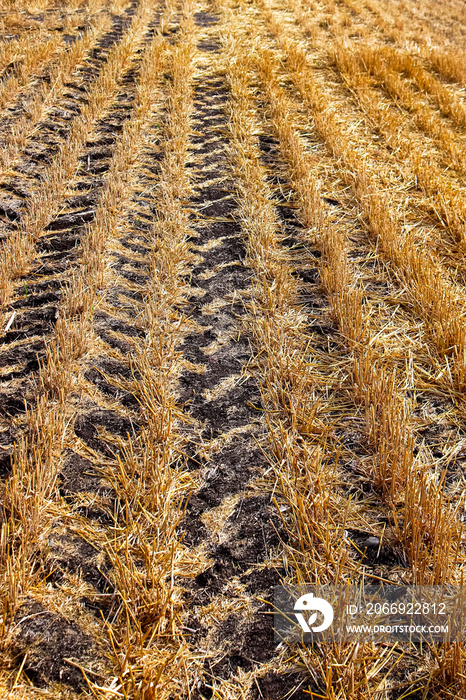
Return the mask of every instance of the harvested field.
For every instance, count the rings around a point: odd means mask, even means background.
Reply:
[[[460,640],[419,647],[405,642],[277,645],[273,632],[273,593],[275,585],[386,582],[407,585],[462,585],[466,561],[464,534],[466,479],[466,10],[461,0],[141,0],[0,0],[0,696],[14,700],[96,698],[100,700],[305,700],[465,700],[466,651]]]

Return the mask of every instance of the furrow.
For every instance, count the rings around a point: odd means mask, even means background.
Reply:
[[[198,663],[197,681],[191,676],[189,697],[210,697],[218,691],[225,697],[245,697],[252,687],[260,663],[267,667],[275,655],[270,617],[258,597],[269,594],[273,585],[279,581],[279,566],[276,556],[282,530],[280,519],[259,483],[268,466],[257,440],[262,430],[259,423],[260,387],[247,365],[253,360],[245,328],[245,301],[250,298],[253,272],[245,260],[246,251],[237,217],[236,189],[225,140],[230,106],[228,84],[215,54],[221,50],[218,19],[210,6],[195,15],[196,22],[205,28],[198,44],[201,60],[194,84],[193,99],[195,110],[192,121],[193,134],[189,166],[193,183],[193,192],[189,204],[192,214],[191,252],[196,256],[189,275],[191,293],[187,310],[193,328],[181,346],[185,368],[181,373],[178,394],[192,423],[187,434],[190,463],[203,484],[190,497],[182,524],[183,539],[205,562],[195,577],[184,582],[187,597],[184,624],[191,632],[185,636],[194,654],[201,647],[203,664]]]

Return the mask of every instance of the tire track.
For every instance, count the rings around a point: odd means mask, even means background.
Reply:
[[[144,362],[144,343],[150,344],[146,310],[150,303],[153,248],[154,204],[153,193],[159,178],[157,162],[161,158],[160,129],[164,117],[155,95],[153,83],[157,78],[164,57],[157,54],[159,44],[155,36],[154,66],[146,65],[142,90],[148,123],[142,127],[146,147],[141,159],[136,158],[129,187],[136,190],[130,209],[109,232],[101,255],[107,264],[99,305],[91,320],[92,344],[77,368],[72,368],[75,385],[62,408],[68,419],[58,457],[60,493],[56,495],[56,506],[47,515],[40,535],[46,542],[45,550],[38,554],[51,590],[48,596],[44,595],[43,582],[22,603],[14,620],[19,621],[13,648],[27,676],[40,685],[59,680],[79,691],[103,678],[111,689],[113,683],[123,684],[131,696],[147,685],[155,685],[161,680],[157,669],[152,673],[140,659],[131,657],[130,670],[123,664],[117,673],[103,656],[110,657],[117,667],[120,661],[116,650],[127,644],[126,634],[134,635],[134,630],[126,629],[125,605],[136,589],[128,593],[127,585],[136,586],[142,559],[154,542],[154,532],[144,533],[146,516],[138,520],[143,488],[137,492],[136,502],[131,502],[131,485],[120,481],[120,476],[139,458],[143,440],[148,438],[146,423],[150,425],[153,406],[147,403],[152,386]],[[159,604],[149,584],[140,588],[142,612],[135,608],[131,614],[141,614],[141,626],[152,616],[147,607],[153,607],[159,616]],[[166,575],[156,547],[150,554],[152,565],[161,571],[160,586]],[[45,411],[55,426],[55,441],[61,417],[53,415],[53,402],[50,397]],[[149,440],[145,446],[155,462],[158,447]],[[141,477],[144,485],[155,465],[148,462]],[[149,491],[153,501],[170,495]],[[63,600],[71,585],[76,589],[73,597]],[[59,647],[55,629],[61,625],[62,633]],[[42,624],[29,621],[29,616],[41,616]],[[154,656],[157,665],[163,657],[162,652]],[[62,603],[62,615],[52,614]],[[126,645],[123,654],[128,661],[130,650]],[[103,651],[96,646],[96,640],[102,640]],[[152,649],[144,649],[144,658],[151,654]],[[24,655],[30,645],[35,653]],[[145,90],[150,79],[151,91]],[[69,666],[69,657],[76,662]]]
[[[25,401],[31,402],[37,390],[37,372],[45,357],[47,341],[54,329],[58,316],[58,307],[65,288],[78,260],[79,245],[88,225],[92,224],[97,204],[105,186],[106,175],[111,165],[114,148],[126,121],[131,115],[141,55],[120,80],[120,92],[111,109],[95,126],[95,135],[90,135],[84,151],[79,158],[79,170],[65,192],[62,213],[52,219],[36,245],[37,255],[29,273],[20,278],[9,307],[15,318],[8,332],[3,334],[0,355],[0,367],[2,386],[0,393],[0,410],[4,429],[0,436],[2,451],[0,455],[0,469],[5,477],[9,472],[14,440],[18,439],[24,421]],[[121,19],[117,28],[96,51],[95,66],[103,65],[109,49],[119,40],[134,14],[134,7],[129,15]],[[48,160],[38,163],[25,156],[24,161],[37,167],[38,174],[48,167]],[[92,68],[85,71],[86,81],[93,81],[100,71]],[[73,98],[74,109],[79,113],[83,97]],[[151,31],[145,39],[146,43],[151,40]],[[20,186],[15,181],[15,190]],[[20,221],[25,209],[23,205]]]
[[[97,19],[94,25],[89,28],[87,36],[75,41],[69,50],[69,54],[61,64],[53,67],[38,83],[31,95],[21,94],[17,104],[10,109],[7,116],[2,121],[2,140],[5,150],[1,156],[2,169],[8,166],[11,171],[13,165],[12,158],[21,158],[20,144],[34,128],[34,142],[27,145],[28,151],[19,166],[20,170],[33,173],[29,160],[35,157],[39,164],[50,160],[56,151],[57,144],[68,135],[71,116],[79,113],[81,105],[86,103],[86,93],[91,83],[98,75],[113,44],[119,41],[134,14],[135,2],[121,15],[112,15]],[[74,65],[74,55],[81,64],[68,80],[66,70]],[[8,198],[9,178],[4,176],[1,189],[2,195]],[[17,206],[12,200],[12,220],[16,219],[14,213]],[[8,210],[2,212],[4,220],[8,220]],[[80,60],[80,51],[84,50],[84,61]],[[98,40],[92,45],[94,32]],[[65,67],[65,81],[63,81],[62,68]]]
[[[199,74],[195,79],[192,160],[189,164],[195,186],[191,200],[193,236],[191,248],[197,259],[190,274],[189,320],[197,325],[197,330],[186,337],[182,346],[185,364],[179,384],[179,398],[195,425],[190,430],[190,465],[203,480],[202,487],[190,497],[182,525],[184,543],[208,558],[209,566],[186,582],[186,628],[191,631],[187,638],[194,654],[200,648],[205,656],[204,667],[190,683],[191,698],[211,698],[218,692],[225,697],[246,697],[253,687],[259,665],[264,675],[275,654],[272,620],[260,598],[269,597],[283,572],[277,556],[284,533],[280,518],[260,484],[268,465],[259,443],[263,428],[260,422],[261,395],[258,381],[250,367],[254,357],[246,327],[246,304],[251,302],[253,272],[246,258],[246,249],[238,217],[237,192],[231,167],[228,141],[229,89],[216,54],[221,51],[218,15],[210,7],[195,15],[196,23],[205,27],[205,34],[197,45],[202,57]]]

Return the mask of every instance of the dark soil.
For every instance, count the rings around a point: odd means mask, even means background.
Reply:
[[[24,663],[23,669],[30,681],[39,687],[44,687],[51,681],[61,682],[78,691],[87,688],[82,672],[74,663],[86,667],[93,663],[99,654],[91,637],[87,635],[73,622],[69,622],[57,614],[49,612],[38,603],[32,600],[22,605],[16,614],[15,621],[17,628],[14,647],[18,666]]]

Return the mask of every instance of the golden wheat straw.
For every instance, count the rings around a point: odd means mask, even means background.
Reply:
[[[170,24],[173,20],[179,4],[178,0],[166,0],[165,7],[160,19],[160,31],[163,33],[167,32]]]
[[[330,51],[340,72],[356,94],[363,110],[373,121],[390,146],[398,149],[399,153],[407,158],[420,186],[430,198],[428,204],[455,240],[464,244],[466,240],[466,199],[461,185],[444,173],[443,168],[435,162],[434,156],[423,153],[422,144],[412,138],[406,131],[406,119],[397,112],[388,110],[378,91],[372,89],[362,67],[369,64],[364,47],[354,54],[345,43],[337,43]],[[462,174],[466,165],[463,150],[457,142],[455,133],[443,124],[434,112],[423,106],[422,101],[407,89],[408,97],[402,101],[415,115],[415,123],[436,139],[440,147],[447,151],[455,168]],[[383,82],[395,99],[400,96],[401,90],[392,90],[393,82],[385,78]],[[389,72],[396,83],[401,83],[396,72]],[[383,70],[386,75],[389,71],[388,64],[384,64]]]
[[[238,181],[238,199],[243,231],[247,238],[247,263],[256,271],[255,296],[252,305],[252,331],[256,347],[260,348],[260,357],[264,397],[270,413],[271,440],[277,463],[281,465],[278,470],[285,496],[292,504],[294,517],[302,516],[306,534],[300,544],[304,552],[306,545],[314,550],[316,568],[308,574],[318,578],[321,572],[326,579],[335,580],[344,570],[345,553],[342,547],[341,532],[336,529],[329,540],[318,524],[334,518],[336,505],[329,494],[336,475],[323,467],[322,454],[301,442],[298,431],[313,420],[304,414],[309,410],[312,417],[316,409],[310,397],[302,403],[307,392],[313,393],[312,364],[307,358],[306,339],[304,332],[305,319],[298,305],[297,284],[292,275],[292,267],[280,245],[279,222],[270,190],[265,181],[265,171],[259,161],[259,150],[256,137],[257,127],[252,115],[253,95],[249,82],[251,63],[240,51],[238,39],[230,37],[226,56],[227,74],[232,96],[232,114],[230,126],[232,137],[231,155]],[[296,490],[296,478],[301,481],[304,492],[309,485],[310,474],[319,474],[317,489],[322,490],[322,499],[317,496],[313,499],[318,512],[311,508],[305,513],[301,510],[304,504]],[[282,420],[272,418],[278,411]]]
[[[413,437],[407,422],[406,402],[397,396],[394,384],[390,385],[390,377],[382,367],[377,367],[371,354],[360,350],[354,373],[355,388],[365,397],[366,409],[366,419],[372,417],[368,425],[372,439],[378,446],[380,458],[378,477],[384,479],[389,473],[392,486],[397,480],[398,494],[390,493],[397,538],[404,546],[412,565],[413,581],[417,583],[432,583],[455,582],[460,574],[458,564],[462,564],[464,557],[460,549],[462,544],[462,529],[459,522],[458,513],[446,505],[443,493],[442,477],[431,478],[418,460],[413,460]],[[326,261],[324,280],[333,297],[340,297],[340,302],[333,307],[341,323],[347,325],[347,316],[355,312],[345,301],[346,292],[351,288],[346,269],[344,253],[341,249],[341,240],[333,227],[328,227],[323,236]],[[464,666],[464,660],[458,654],[457,644],[447,649],[440,663],[443,682],[450,682],[455,678],[454,673]],[[290,118],[290,106],[282,103],[282,133],[289,137],[284,139],[283,153],[292,158],[299,149],[291,147],[290,140],[293,130]],[[303,166],[292,163],[292,173]],[[303,182],[303,178],[297,178],[297,187]],[[398,466],[395,481],[394,476],[394,465]],[[402,499],[402,513],[400,518],[400,495]],[[448,551],[447,558],[442,558],[446,547]],[[322,219],[318,212],[316,216],[317,223]],[[387,471],[387,457],[391,467]],[[331,682],[327,686],[328,693],[332,686]],[[277,109],[276,120],[281,118]],[[304,210],[303,222],[307,218]],[[300,193],[303,198],[307,192]]]
[[[61,93],[65,84],[71,80],[75,71],[85,60],[87,55],[102,36],[110,28],[110,21],[108,17],[98,16],[94,26],[75,42],[60,62],[53,66],[50,70],[50,81],[41,85],[38,91],[34,93],[32,100],[28,101],[26,113],[12,124],[1,136],[3,148],[0,154],[0,168],[3,170],[14,167],[13,161],[19,157],[21,151],[25,148],[27,141],[34,137],[37,124],[45,118],[53,103]]]
[[[424,93],[429,94],[433,97],[441,113],[450,118],[463,129],[466,125],[466,109],[463,103],[444,86],[441,82],[422,67],[415,57],[404,51],[387,46],[379,47],[375,49],[362,45],[359,47],[365,67],[382,80],[393,96],[399,98],[404,106],[413,111],[420,112],[425,109],[422,99],[413,94],[413,90],[406,81],[400,78],[400,74],[404,74],[413,80]]]
[[[173,464],[178,461],[181,440],[178,433],[174,389],[177,340],[181,337],[180,322],[167,305],[183,300],[183,284],[179,277],[185,270],[189,257],[185,239],[189,231],[188,214],[182,210],[182,202],[189,192],[190,185],[184,165],[188,157],[189,113],[192,108],[190,94],[185,87],[190,84],[193,67],[193,27],[191,10],[182,23],[183,40],[171,53],[173,84],[170,94],[167,139],[159,189],[158,210],[162,219],[154,229],[153,278],[149,286],[143,324],[148,332],[146,341],[135,345],[132,363],[134,373],[140,377],[132,388],[140,403],[145,426],[136,444],[124,444],[118,467],[109,477],[120,497],[123,522],[116,537],[107,539],[105,546],[114,567],[114,578],[122,603],[121,615],[108,628],[119,669],[119,681],[130,696],[147,693],[170,694],[174,688],[183,687],[184,681],[177,679],[177,667],[192,663],[179,630],[178,612],[180,605],[173,583],[174,572],[180,565],[182,554],[176,534],[176,527],[182,515],[186,489],[192,484],[192,476]],[[124,172],[139,167],[144,131],[154,119],[154,92],[160,82],[167,46],[157,35],[142,62],[133,119],[126,123],[114,155],[107,182],[107,190],[112,193],[112,217],[108,218],[108,203],[103,195],[82,249],[82,277],[94,290],[103,284],[105,246],[128,204],[129,181]],[[62,375],[70,370],[69,361],[77,358],[63,349],[72,347],[76,337],[69,320],[57,331],[48,363],[41,373],[44,386],[64,399],[67,390]],[[81,282],[75,277],[62,305],[65,313],[77,313],[82,323],[90,311],[92,292],[83,299]],[[140,560],[145,562],[145,575],[140,572]],[[137,545],[133,542],[135,530],[138,534]]]
[[[298,581],[302,583],[344,580],[351,569],[341,537],[341,516],[345,511],[344,500],[338,505],[338,474],[333,463],[337,456],[326,453],[324,426],[320,436],[320,447],[312,446],[303,436],[319,429],[316,417],[319,405],[312,397],[312,369],[303,344],[304,337],[295,286],[289,264],[273,233],[278,227],[270,191],[264,180],[265,172],[259,163],[259,149],[254,135],[258,130],[252,118],[253,92],[247,81],[251,63],[244,54],[244,36],[235,41],[230,39],[227,72],[232,94],[232,156],[238,179],[239,198],[243,229],[248,236],[248,259],[257,273],[257,294],[252,310],[252,328],[255,344],[260,350],[264,402],[269,413],[267,420],[280,492],[288,508],[286,527],[296,544],[296,551],[287,548],[287,554]],[[368,681],[367,668],[368,649],[351,644],[343,649],[352,658],[347,671],[360,682],[364,678],[369,694],[374,686]],[[330,648],[315,680],[320,684],[326,679],[328,693],[340,687],[335,677],[342,650]],[[300,660],[309,671],[315,664],[313,652],[304,648],[299,652]],[[338,697],[353,697],[346,687]],[[346,516],[352,509],[346,503]]]
[[[67,50],[60,36],[55,36],[43,42],[34,42],[19,63],[16,71],[6,78],[1,85],[0,92],[0,110],[5,111],[18,97],[22,91],[25,91],[32,87],[38,74],[46,68],[51,63],[62,60]]]
[[[40,382],[47,392],[37,398],[37,405],[29,409],[27,416],[27,431],[17,446],[14,456],[12,477],[6,482],[3,499],[5,516],[3,525],[5,549],[2,553],[3,564],[1,588],[5,614],[12,615],[18,602],[18,595],[26,592],[40,574],[36,567],[36,548],[42,551],[46,548],[47,537],[55,519],[56,480],[61,467],[63,445],[70,428],[70,407],[65,405],[69,379],[74,387],[81,373],[76,371],[76,360],[87,348],[90,326],[88,298],[83,291],[82,278],[78,275],[65,293],[56,329],[48,348],[47,361],[40,371]],[[160,71],[165,51],[164,42],[156,35],[142,62],[142,69],[137,91],[136,108],[131,119],[126,122],[110,168],[108,186],[113,186],[120,199],[111,201],[115,211],[111,223],[116,227],[117,219],[125,214],[129,196],[118,177],[123,178],[130,167],[135,170],[142,146],[144,132],[151,120],[158,103],[153,103],[154,89],[160,79]],[[101,208],[89,230],[82,254],[96,252],[97,256],[83,260],[83,268],[101,282],[101,259],[105,243],[101,236],[111,234],[114,230],[106,228],[105,212]],[[101,201],[108,207],[104,191]],[[81,307],[72,306],[81,298]],[[66,317],[66,311],[74,313],[74,317]],[[148,18],[147,8],[142,16]]]
[[[308,35],[312,35],[314,42],[331,56],[346,83],[357,97],[364,112],[383,135],[388,145],[407,158],[418,184],[429,198],[424,205],[451,235],[454,240],[464,245],[466,238],[466,201],[461,182],[444,173],[444,163],[455,168],[461,175],[465,172],[466,162],[463,148],[454,130],[448,126],[435,110],[428,106],[406,81],[401,79],[397,70],[391,70],[389,58],[382,58],[385,47],[372,48],[360,42],[353,50],[349,40],[342,38],[342,32],[337,30],[335,43],[328,41],[328,37],[302,9],[300,0],[291,0],[290,4],[297,15],[300,24]],[[407,132],[410,122],[397,110],[390,110],[379,92],[374,89],[367,75],[373,63],[378,64],[379,85],[385,89],[398,104],[402,104],[413,117],[416,126],[434,139],[441,151],[440,164],[436,163],[438,154],[426,153],[425,145],[412,138],[412,134]]]
[[[35,30],[38,35],[42,30],[52,31],[56,29],[57,21],[66,28],[75,28],[82,24],[82,14],[78,11],[80,5],[86,5],[82,9],[92,14],[107,9],[112,3],[105,1],[106,9],[104,5],[104,0],[87,0],[83,3],[78,0],[69,0],[63,3],[51,2],[47,0],[34,0],[30,1],[16,0],[2,0],[0,7],[3,11],[0,21],[0,27],[5,34],[14,34],[14,30],[18,31],[24,30],[28,31]],[[126,0],[117,0],[115,7],[121,6]],[[44,13],[43,17],[37,17],[37,13]]]
[[[398,25],[396,20],[385,3],[383,10],[372,0],[367,0],[366,7],[362,8],[367,16],[367,10],[370,12],[378,28],[402,47],[406,46],[407,40],[415,41],[419,48],[421,57],[427,66],[431,66],[442,76],[450,80],[454,80],[464,85],[466,80],[465,53],[459,46],[452,43],[450,46],[436,45],[438,40],[434,33],[426,31],[426,25],[422,24],[416,29],[406,16],[401,29]],[[344,2],[353,4],[356,0],[344,0]]]
[[[466,362],[465,332],[463,327],[464,303],[460,292],[456,290],[440,264],[431,256],[419,250],[403,234],[403,222],[390,194],[380,191],[377,165],[360,152],[360,143],[354,140],[352,120],[332,107],[328,97],[316,80],[306,54],[300,47],[286,39],[282,30],[277,37],[286,54],[291,78],[306,105],[311,109],[317,129],[333,154],[342,160],[345,167],[344,179],[351,185],[360,201],[373,233],[377,237],[380,251],[391,260],[410,293],[417,312],[424,320],[442,356],[449,356],[452,367],[446,367],[446,380],[451,375],[453,385],[460,391],[464,385]],[[268,14],[270,25],[276,33],[278,27],[277,23],[271,22]]]
[[[357,288],[350,271],[344,239],[335,225],[330,222],[323,207],[317,184],[312,185],[313,177],[312,163],[293,124],[293,106],[279,86],[273,67],[274,61],[272,52],[262,51],[259,55],[259,65],[283,157],[290,162],[292,183],[300,209],[303,222],[306,226],[313,225],[323,249],[325,266],[322,271],[323,283],[331,297],[334,313],[345,338],[354,352],[353,386],[356,396],[364,403],[368,436],[379,453],[374,476],[375,486],[386,495],[399,523],[411,522],[411,513],[398,507],[418,484],[418,474],[423,465],[416,465],[413,454],[414,436],[409,423],[409,406],[395,386],[395,375],[385,363],[381,363],[373,347],[367,322],[362,307],[363,290]],[[452,515],[441,493],[441,488],[436,488],[423,495],[427,513],[436,513],[436,532],[442,532],[442,539],[449,547],[438,569],[438,557],[433,563],[434,581],[440,583],[447,579],[456,567],[461,536],[458,522]],[[436,550],[435,544],[430,548],[415,547],[407,531],[402,532],[397,524],[396,533],[408,556],[416,582],[431,581],[425,574],[432,564],[432,557]]]
[[[93,85],[88,97],[88,102],[83,108],[80,115],[73,120],[70,133],[67,139],[61,146],[51,165],[45,169],[39,188],[28,201],[27,210],[18,229],[4,245],[0,254],[0,301],[3,307],[11,298],[14,280],[25,272],[34,258],[36,241],[60,207],[60,202],[69,181],[75,174],[79,164],[79,156],[83,147],[99,119],[103,117],[117,94],[122,73],[130,66],[146,30],[151,14],[150,0],[144,0],[120,42],[111,49],[106,63]]]
[[[2,41],[0,48],[0,74],[3,76],[5,70],[12,64],[19,61],[23,61],[26,55],[28,48],[30,49],[32,43],[41,37],[33,34],[21,36],[17,39],[13,39],[9,41]]]
[[[127,693],[137,694],[147,687],[160,698],[172,697],[173,692],[186,692],[187,677],[193,677],[189,666],[198,664],[182,638],[179,594],[173,583],[174,572],[182,570],[184,556],[176,529],[183,512],[182,499],[193,485],[193,477],[176,465],[183,444],[178,427],[180,412],[176,405],[176,385],[180,366],[177,346],[185,332],[182,316],[174,312],[174,307],[185,304],[187,289],[182,278],[192,257],[187,244],[187,236],[191,233],[188,214],[183,205],[190,192],[191,184],[185,164],[189,157],[188,150],[192,104],[191,85],[195,56],[194,48],[195,30],[192,21],[192,8],[186,4],[184,10],[188,14],[182,26],[184,36],[172,53],[173,83],[169,92],[167,127],[158,186],[155,193],[158,219],[151,232],[154,244],[151,265],[153,274],[149,283],[144,312],[144,326],[148,331],[146,340],[135,345],[133,362],[139,377],[136,390],[146,422],[137,451],[126,454],[120,465],[121,482],[118,489],[131,515],[123,536],[127,553],[137,527],[139,549],[123,557],[109,542],[108,551],[117,572],[117,587],[124,603],[121,615],[112,627],[113,644],[127,665],[119,677]],[[135,566],[145,549],[151,556],[150,575],[136,575]],[[154,569],[158,585],[154,586]],[[175,672],[182,667],[183,673]]]
[[[42,385],[45,389],[63,400],[76,382],[74,364],[86,351],[91,340],[90,329],[92,310],[96,302],[98,291],[104,286],[107,263],[105,252],[107,244],[118,228],[118,223],[130,204],[139,162],[145,144],[144,139],[148,124],[153,117],[152,108],[157,107],[157,103],[154,99],[154,91],[158,84],[167,44],[157,34],[150,47],[145,53],[136,90],[133,117],[124,124],[121,136],[117,140],[104,187],[97,204],[93,221],[87,228],[80,245],[80,268],[72,276],[62,300],[53,338],[48,347],[47,353],[48,361],[41,374]]]
[[[345,44],[345,53],[353,46],[354,61],[350,54],[344,62],[344,71],[359,79],[359,99],[363,100],[366,112],[371,110],[377,117],[376,121],[384,120],[395,122],[398,115],[382,108],[377,115],[373,102],[374,96],[367,93],[368,82],[364,80],[362,73],[370,66],[377,65],[377,71],[381,84],[394,98],[398,104],[402,104],[413,116],[418,127],[437,140],[439,146],[444,148],[448,154],[454,167],[464,173],[465,165],[463,148],[454,129],[444,122],[436,110],[427,104],[425,98],[418,94],[406,80],[402,80],[399,75],[399,65],[390,70],[394,55],[400,54],[405,57],[404,61],[415,66],[416,71],[422,71],[418,57],[399,49],[395,51],[390,47],[374,43],[374,26],[363,32],[365,43],[355,43],[348,36],[355,28],[350,24],[346,27],[341,20],[337,27],[332,24],[335,37]],[[303,6],[300,0],[294,0],[290,3],[301,25],[319,46],[327,50],[329,45],[328,37],[323,29],[316,24],[315,19]],[[443,73],[453,80],[455,69],[448,70],[449,63],[455,59],[457,63],[461,63],[461,57],[441,53],[440,50],[429,45],[422,54],[423,58],[428,64],[445,66]],[[345,0],[345,4],[357,11],[364,11],[356,0]],[[431,76],[423,70],[424,80],[433,80]],[[338,60],[338,48],[332,50],[332,56]],[[448,91],[444,90],[447,100],[453,99]],[[425,169],[429,171],[430,163],[425,162]],[[454,211],[456,204],[452,203],[451,210]],[[392,136],[398,133],[394,127]]]

